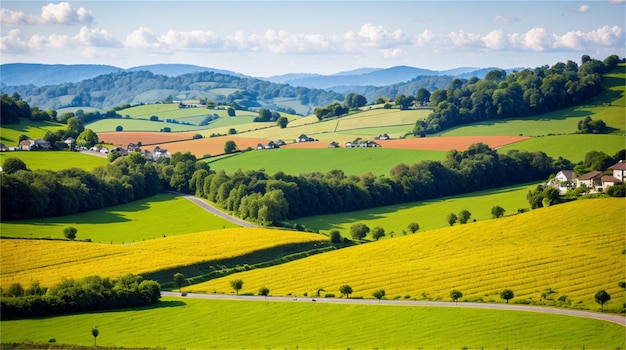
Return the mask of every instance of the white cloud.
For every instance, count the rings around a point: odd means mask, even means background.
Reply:
[[[484,44],[486,48],[496,50],[500,50],[508,47],[508,42],[507,37],[503,29],[496,29],[481,38],[481,40]]]
[[[109,33],[103,29],[82,27],[77,35],[72,38],[74,42],[78,45],[94,46],[99,47],[117,47],[121,44]]]
[[[185,32],[170,30],[166,34],[159,37],[158,40],[161,46],[169,49],[200,48],[219,48],[222,44],[222,40],[214,32],[196,30]]]
[[[28,42],[27,42],[22,38],[20,30],[16,29],[11,29],[8,34],[0,38],[0,51],[7,53],[19,53],[31,51],[31,48]]]
[[[609,0],[609,3],[614,4],[625,4],[626,2],[626,0]]]
[[[396,48],[392,49],[382,49],[381,52],[384,58],[395,58],[403,56],[407,54],[407,52],[403,49],[399,48]]]
[[[518,17],[502,15],[499,14],[494,17],[492,21],[495,23],[505,24],[509,23],[518,22],[521,20]]]
[[[129,34],[126,38],[124,45],[129,48],[146,49],[159,50],[160,46],[156,37],[152,31],[148,28],[140,27]]]
[[[580,5],[582,6],[578,7],[577,12],[584,13],[590,12],[591,9],[590,6],[586,5]]]
[[[40,15],[28,15],[20,11],[13,11],[6,9],[2,9],[0,12],[0,18],[4,24],[9,25],[50,24],[75,25],[76,24],[91,24],[93,20],[91,12],[82,7],[77,9],[72,7],[70,3],[66,2],[62,2],[57,4],[50,3],[42,7]]]

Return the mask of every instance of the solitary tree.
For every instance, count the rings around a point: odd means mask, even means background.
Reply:
[[[235,290],[236,294],[237,295],[238,295],[238,291],[242,289],[243,285],[244,282],[240,279],[236,279],[231,281],[230,282],[231,287]]]
[[[508,305],[510,298],[511,300],[514,296],[514,292],[513,291],[509,289],[505,289],[500,293],[500,297],[505,300]]]
[[[385,291],[382,289],[381,289],[373,292],[372,295],[373,296],[380,301],[385,295]]]
[[[258,291],[258,295],[260,295],[266,297],[269,295],[270,290],[266,287],[261,287]]]
[[[227,110],[227,114],[232,117],[236,116],[236,113],[234,108],[230,107],[228,107]]]
[[[342,240],[340,232],[337,230],[332,230],[330,233],[330,237],[331,243],[341,243]]]
[[[286,127],[289,122],[288,118],[283,116],[282,116],[278,118],[277,123],[280,127],[281,128],[286,128]]]
[[[457,219],[457,215],[453,213],[449,213],[447,217],[447,222],[448,222],[450,226],[453,226],[455,222],[456,224]]]
[[[353,239],[358,240],[363,239],[367,234],[370,230],[368,226],[362,223],[356,223],[350,226],[350,232]]]
[[[503,216],[505,212],[505,209],[499,206],[494,206],[493,208],[492,206],[491,213],[493,218],[499,218]]]
[[[372,237],[376,240],[380,240],[378,239],[384,236],[385,236],[385,232],[383,228],[379,227],[374,227],[372,231]]]
[[[339,290],[341,294],[346,296],[347,299],[351,293],[352,295],[353,289],[348,285],[343,285],[341,286],[340,286]]]
[[[408,224],[408,229],[412,232],[410,233],[414,233],[418,231],[420,227],[418,223],[413,222]]]
[[[460,291],[456,290],[452,290],[450,293],[450,296],[452,300],[456,303],[458,303],[458,299],[463,297],[463,293]]]
[[[94,338],[94,346],[96,346],[96,341],[99,334],[99,331],[97,327],[93,327],[91,331],[91,333]]]
[[[595,294],[594,298],[597,303],[601,305],[601,310],[603,313],[603,305],[608,302],[611,298],[611,296],[604,290],[600,290]]]
[[[64,236],[69,239],[72,240],[73,240],[76,238],[77,230],[76,228],[69,226],[64,229]]]
[[[460,224],[465,224],[470,219],[471,215],[471,213],[467,210],[462,210],[459,212],[458,219]]]
[[[185,276],[181,273],[175,273],[173,276],[174,280],[177,285],[179,289],[179,292],[181,292],[181,288],[186,282]]]
[[[228,141],[227,140],[224,146],[224,151],[227,155],[228,154],[232,153],[237,150],[237,146],[235,142],[231,140]]]

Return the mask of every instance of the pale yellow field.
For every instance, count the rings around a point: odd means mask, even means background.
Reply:
[[[42,286],[51,286],[59,282],[63,278],[80,278],[92,275],[99,275],[103,277],[116,277],[125,273],[142,274],[168,268],[233,257],[270,247],[302,242],[328,241],[325,236],[300,232],[259,228],[232,228],[170,237],[131,244],[121,245],[66,241],[8,239],[0,239],[0,286],[5,288],[12,283],[19,282],[26,288],[34,281],[39,281]]]
[[[216,291],[220,293],[231,293],[229,281],[237,277],[244,281],[243,293],[254,293],[263,286],[270,289],[272,295],[315,295],[319,288],[340,297],[339,287],[346,283],[354,289],[354,295],[369,298],[374,290],[384,289],[388,298],[409,296],[416,299],[448,300],[451,289],[462,290],[465,300],[501,301],[498,293],[507,287],[515,292],[514,300],[540,300],[542,292],[549,288],[555,290],[554,299],[566,295],[571,302],[570,307],[598,309],[593,297],[599,289],[604,289],[613,297],[608,305],[618,310],[625,301],[624,289],[617,284],[625,279],[625,243],[626,203],[623,199],[594,199],[563,204],[509,217],[441,229],[334,251],[273,267],[244,272],[189,287],[193,291]]]

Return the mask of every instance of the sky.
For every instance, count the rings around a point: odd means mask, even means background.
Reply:
[[[233,71],[251,76],[266,77],[290,73],[330,74],[362,68],[385,68],[404,65],[434,70],[442,70],[460,67],[536,67],[571,60],[579,63],[583,54],[602,60],[611,54],[625,57],[626,0],[556,1],[418,1],[107,1],[2,1],[0,5],[0,63],[87,64],[105,64],[122,68],[167,63],[190,64]]]

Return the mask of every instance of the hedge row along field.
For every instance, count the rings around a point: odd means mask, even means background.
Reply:
[[[176,267],[231,258],[278,246],[301,243],[328,242],[327,236],[300,232],[259,228],[233,228],[169,237],[131,244],[121,245],[51,240],[0,239],[0,286],[5,288],[14,283],[19,283],[26,288],[34,281],[39,281],[42,286],[48,286],[58,283],[63,278],[80,278],[93,275],[105,277],[115,277],[127,273],[132,273],[138,275]]]
[[[512,302],[538,302],[549,288],[555,292],[548,296],[556,302],[561,296],[565,307],[597,310],[601,309],[594,301],[594,294],[603,288],[613,297],[604,310],[622,311],[625,300],[624,289],[617,284],[624,280],[625,255],[624,248],[624,223],[626,219],[626,204],[623,199],[597,199],[578,201],[536,210],[519,215],[436,230],[339,250],[268,268],[244,272],[189,287],[190,292],[231,293],[229,281],[237,277],[245,282],[240,293],[256,293],[259,288],[264,286],[270,289],[272,295],[304,295],[315,295],[320,288],[339,297],[339,286],[347,284],[354,288],[352,296],[371,298],[372,292],[384,288],[387,298],[398,297],[415,299],[450,300],[449,291],[456,289],[464,293],[462,300],[493,302],[501,302],[499,294],[503,289],[511,289],[516,294]]]

